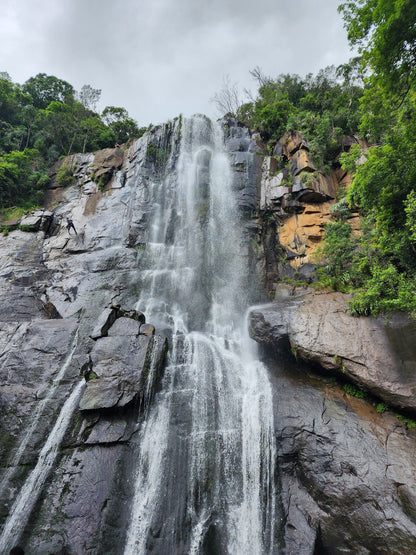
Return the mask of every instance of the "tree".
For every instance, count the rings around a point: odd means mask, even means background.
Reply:
[[[101,96],[101,89],[95,89],[88,85],[83,85],[80,92],[78,96],[80,101],[86,109],[91,110],[95,112],[98,103]]]
[[[368,67],[375,75],[381,86],[385,86],[403,97],[416,80],[416,2],[412,0],[351,0],[340,5],[339,9],[344,18],[348,33],[348,38],[351,44],[358,47],[362,57],[363,67]]]
[[[240,96],[237,84],[231,82],[229,75],[228,75],[223,78],[223,84],[221,90],[212,97],[211,100],[216,106],[217,109],[221,116],[228,114],[234,117],[236,116],[238,108],[241,105]]]
[[[138,138],[144,134],[144,128],[139,129],[137,123],[129,117],[128,111],[124,108],[112,106],[106,106],[102,113],[102,118],[109,128],[108,131],[103,133],[102,137],[104,142],[123,143],[127,142],[131,138]]]
[[[74,99],[74,88],[69,83],[54,76],[49,76],[44,73],[40,73],[26,81],[22,88],[24,92],[30,94],[32,99],[33,104],[36,108],[45,109],[52,102],[71,103]]]
[[[112,106],[108,106],[104,108],[102,114],[102,118],[107,125],[111,125],[110,124],[116,121],[122,121],[128,119],[129,116],[127,111],[125,108]]]

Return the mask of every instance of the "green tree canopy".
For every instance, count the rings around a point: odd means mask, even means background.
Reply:
[[[71,103],[74,99],[74,88],[69,83],[54,76],[49,76],[44,73],[40,73],[33,77],[32,77],[26,81],[22,88],[24,92],[31,95],[33,104],[36,108],[45,109],[52,102]]]
[[[376,76],[378,81],[397,93],[404,94],[415,81],[416,77],[416,2],[412,0],[352,0],[342,3],[339,8],[344,18],[348,32],[348,37],[352,46],[358,46],[363,62]]]

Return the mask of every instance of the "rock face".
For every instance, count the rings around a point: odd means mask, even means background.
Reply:
[[[137,450],[135,435],[150,404],[164,369],[167,341],[134,309],[140,284],[137,268],[145,252],[136,246],[145,241],[147,212],[153,208],[148,201],[149,182],[144,169],[139,177],[136,168],[145,164],[147,148],[146,138],[136,142],[126,153],[118,149],[91,155],[74,155],[69,161],[75,183],[68,187],[60,187],[52,178],[51,199],[60,201],[54,211],[37,211],[19,220],[20,228],[0,237],[0,404],[2,415],[0,426],[0,552],[6,553],[19,542],[27,552],[118,553],[128,524],[130,491],[123,491],[132,475]],[[105,193],[92,178],[94,168],[97,182],[101,169],[112,176]],[[152,130],[150,141],[170,134],[170,126]],[[77,233],[66,229],[66,216],[73,220]],[[27,500],[20,508],[17,504],[26,494]],[[54,425],[62,421],[59,433]],[[36,488],[30,476],[36,476]],[[148,176],[154,175],[149,165]]]
[[[178,431],[179,442],[170,437],[167,452],[180,462],[189,446],[192,427],[191,393],[182,381],[183,337],[169,329],[169,322],[146,322],[137,301],[146,278],[145,263],[151,238],[150,216],[157,208],[150,201],[152,193],[178,162],[181,120],[150,130],[127,150],[109,149],[95,155],[74,155],[69,161],[75,184],[62,188],[52,178],[50,199],[60,200],[52,212],[37,212],[12,225],[8,236],[0,236],[0,547],[3,554],[19,543],[27,553],[116,554],[124,552],[138,462],[142,460],[145,474],[152,472],[140,442],[148,424],[155,445],[165,430],[154,430],[151,412],[162,387],[168,337],[174,345],[178,373],[175,388],[162,393],[176,404],[171,416]],[[390,321],[351,318],[345,311],[345,298],[340,295],[309,295],[292,297],[293,287],[287,287],[285,300],[251,310],[249,332],[263,347],[263,359],[268,368],[273,392],[276,447],[276,506],[279,555],[351,554],[399,554],[416,552],[416,434],[389,412],[380,414],[364,400],[352,398],[325,377],[313,377],[309,363],[349,379],[393,406],[415,413],[415,331],[413,323],[396,316]],[[254,282],[258,265],[275,280],[280,262],[274,241],[277,229],[265,212],[284,217],[291,227],[285,243],[297,258],[309,256],[302,246],[321,238],[329,206],[306,201],[307,195],[319,192],[320,199],[330,203],[331,191],[311,181],[302,183],[302,173],[318,179],[315,171],[301,171],[288,186],[289,171],[280,171],[273,157],[267,157],[249,131],[229,118],[223,122],[241,220],[252,245],[244,250]],[[160,542],[161,530],[176,527],[167,517],[155,523],[147,549],[156,553],[176,552]],[[309,146],[299,134],[292,133],[279,143],[279,156],[292,157]],[[199,553],[226,551],[212,523]],[[190,478],[179,464],[180,474],[163,476],[172,487],[165,499],[175,505],[175,483]],[[200,501],[210,492],[210,477],[197,487]],[[232,454],[208,437],[209,446],[232,461]],[[78,234],[66,230],[66,216],[72,218]],[[269,247],[267,256],[254,244],[258,241]],[[106,186],[99,188],[99,175],[106,175]],[[169,515],[169,507],[162,507],[160,514]],[[288,355],[291,347],[299,361]],[[159,473],[165,473],[162,456]],[[206,170],[202,159],[198,169]]]
[[[326,377],[314,377],[310,369],[321,368],[327,376],[332,374],[347,378],[395,407],[409,411],[415,410],[416,324],[397,314],[388,322],[370,318],[354,318],[346,313],[345,296],[341,294],[303,294],[295,297],[281,297],[278,302],[254,308],[250,311],[249,326],[250,334],[263,346],[265,361],[274,377],[275,412],[279,470],[284,511],[286,553],[349,553],[393,553],[398,554],[415,552],[416,512],[415,480],[416,460],[416,430],[408,430],[390,411],[380,415],[368,401],[352,397]]]
[[[262,216],[262,227],[270,231],[270,227],[276,227],[274,245],[270,245],[270,240],[265,245],[264,236],[260,238],[266,259],[270,259],[270,249],[281,250],[280,265],[267,260],[266,265],[275,267],[275,279],[286,275],[292,278],[306,265],[323,263],[317,255],[318,248],[325,235],[324,226],[332,217],[331,211],[340,188],[350,184],[350,177],[336,160],[328,171],[318,168],[310,155],[308,142],[296,131],[287,131],[278,141],[271,157],[264,152],[261,174],[260,191],[260,208]],[[358,140],[353,137],[345,137],[338,148],[346,151]],[[359,233],[360,225],[358,216],[350,216],[350,223],[355,233]],[[272,275],[270,271],[265,282],[270,295],[274,287]],[[365,143],[360,143],[362,148],[366,148]],[[287,261],[282,263],[284,254]],[[269,224],[274,220],[274,226]]]
[[[300,364],[280,359],[279,363],[267,356],[265,361],[273,375],[278,469],[282,498],[285,545],[283,553],[308,555],[318,553],[345,554],[393,554],[414,553],[416,549],[416,459],[415,454],[416,430],[409,430],[390,413],[379,414],[366,401],[349,396],[337,386],[323,379],[317,380]]]
[[[381,399],[391,406],[403,410],[416,412],[416,323],[405,316],[397,314],[387,321],[383,318],[352,317],[347,311],[346,296],[339,293],[329,294],[309,294],[293,299],[280,300],[275,304],[256,310],[252,310],[250,316],[250,329],[253,338],[273,349],[279,350],[283,346],[289,345],[296,356],[329,372],[348,378],[360,387]]]

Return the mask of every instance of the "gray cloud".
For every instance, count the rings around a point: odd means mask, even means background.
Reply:
[[[0,0],[2,16],[0,20],[0,71],[8,71],[15,81],[22,82],[39,72],[53,74],[70,82],[78,90],[86,83],[102,90],[102,105],[123,105],[141,125],[161,122],[182,113],[204,112],[215,116],[215,111],[210,99],[220,89],[225,75],[241,86],[256,89],[248,71],[259,64],[268,75],[275,76],[281,73],[314,73],[326,65],[343,63],[350,57],[343,25],[334,0],[296,0],[205,0],[201,3],[194,0],[65,0]]]

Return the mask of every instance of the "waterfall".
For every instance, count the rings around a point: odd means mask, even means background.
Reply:
[[[73,356],[78,344],[79,328],[77,328],[71,347],[70,351],[56,376],[53,379],[48,389],[44,398],[38,403],[32,416],[28,427],[25,432],[23,438],[16,451],[8,462],[8,468],[0,484],[0,498],[13,477],[29,443],[38,427],[40,422],[44,415],[45,409],[53,398],[57,389],[61,383],[72,361]]]
[[[82,379],[75,388],[66,401],[48,438],[39,455],[37,463],[24,484],[15,502],[10,511],[10,516],[6,521],[0,539],[0,553],[7,553],[18,540],[24,528],[46,480],[58,454],[58,449],[66,432],[74,411],[78,404],[80,396],[86,382]]]
[[[151,192],[153,211],[142,271],[143,286],[137,306],[158,329],[173,332],[168,364],[162,384],[139,435],[137,464],[130,524],[127,533],[125,553],[129,555],[151,551],[157,553],[235,553],[251,555],[276,552],[275,532],[276,510],[274,479],[275,453],[271,389],[265,368],[257,359],[248,336],[245,316],[250,300],[245,242],[233,189],[232,174],[221,125],[201,116],[178,121],[176,132],[181,134],[180,152],[176,167],[162,182],[154,181]]]

